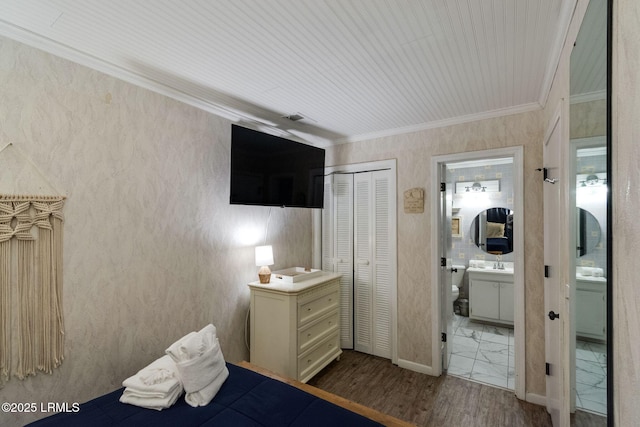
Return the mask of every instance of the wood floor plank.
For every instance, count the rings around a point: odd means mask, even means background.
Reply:
[[[516,399],[514,392],[488,386],[451,376],[433,377],[394,366],[389,360],[347,350],[342,352],[341,361],[333,362],[308,382],[309,384],[405,421],[421,426],[463,426],[468,427],[497,426],[548,427],[553,426],[546,408]],[[598,427],[606,425],[605,418],[585,413],[578,413],[572,417],[572,427]]]

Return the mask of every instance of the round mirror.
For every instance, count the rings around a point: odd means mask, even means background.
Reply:
[[[577,217],[576,226],[576,241],[577,257],[580,257],[589,253],[592,253],[599,244],[601,239],[601,229],[598,221],[592,213],[582,208],[578,208],[576,213]]]
[[[471,234],[473,241],[477,247],[490,254],[501,255],[513,252],[513,211],[507,208],[495,207],[486,210],[477,215],[474,219],[471,225]]]

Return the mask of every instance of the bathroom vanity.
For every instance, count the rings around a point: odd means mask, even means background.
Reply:
[[[504,269],[470,267],[467,271],[469,279],[469,318],[476,320],[485,321],[509,325],[513,325],[514,319],[514,286],[513,263],[504,263],[505,267]]]
[[[605,277],[585,276],[578,273],[576,276],[576,336],[599,341],[606,341],[606,295],[607,281]]]

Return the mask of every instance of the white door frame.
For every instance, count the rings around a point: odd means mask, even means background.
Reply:
[[[354,173],[388,169],[392,171],[391,176],[392,179],[390,183],[391,199],[396,205],[394,218],[390,218],[390,224],[393,228],[394,239],[392,239],[390,251],[393,255],[393,271],[391,274],[394,279],[394,284],[391,297],[392,303],[392,323],[391,327],[392,343],[392,355],[391,360],[393,364],[398,364],[398,349],[397,290],[397,177],[397,159],[389,159],[385,160],[359,163],[335,166],[325,166],[325,175],[336,173]],[[312,213],[312,267],[320,269],[322,264],[322,209],[314,209]]]
[[[442,252],[440,234],[441,230],[440,195],[439,186],[442,181],[440,165],[471,160],[512,157],[514,168],[514,217],[514,306],[515,310],[514,327],[515,355],[515,394],[519,399],[524,400],[526,396],[525,381],[525,341],[525,299],[524,276],[524,203],[523,166],[523,146],[518,146],[497,149],[433,156],[431,160],[431,243],[432,265],[431,271],[432,295],[431,315],[432,327],[432,374],[438,376],[442,374],[441,351],[441,314],[443,307],[441,299],[440,267],[440,256]]]

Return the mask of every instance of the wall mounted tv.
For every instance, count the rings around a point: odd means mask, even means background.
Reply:
[[[231,144],[230,204],[290,207],[323,208],[325,150],[232,124]]]

